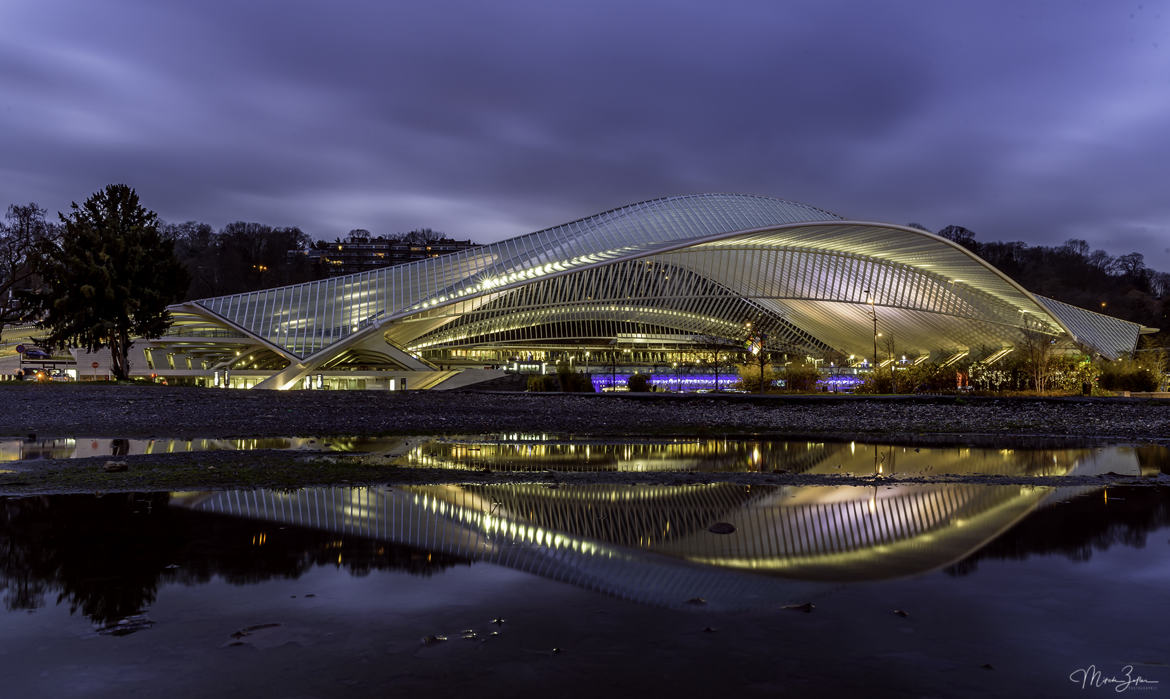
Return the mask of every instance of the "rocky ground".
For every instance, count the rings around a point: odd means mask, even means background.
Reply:
[[[226,437],[530,432],[611,435],[680,435],[747,434],[967,442],[986,436],[995,441],[1049,439],[1064,443],[1083,440],[1170,444],[1170,400],[1127,398],[1042,398],[802,396],[631,394],[607,395],[458,392],[306,392],[234,391],[179,387],[31,384],[0,386],[0,435],[51,437],[158,437],[163,436]]]
[[[176,387],[49,384],[0,386],[0,437],[46,439],[68,437],[109,438],[172,437],[201,438],[278,436],[487,434],[494,433],[617,436],[747,436],[873,441],[925,445],[956,444],[1004,447],[1067,447],[1097,444],[1170,444],[1170,400],[1111,398],[1039,398],[690,395],[596,395],[463,392],[291,392],[233,391]],[[419,481],[420,472],[398,473],[391,460],[267,452],[212,454],[207,452],[133,458],[129,473],[103,473],[104,460],[84,459],[11,462],[0,476],[0,493],[146,489],[183,487],[288,486],[343,482]],[[449,480],[451,475],[432,474],[433,478]]]

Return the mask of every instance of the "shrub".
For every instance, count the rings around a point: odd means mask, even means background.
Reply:
[[[546,390],[559,390],[562,392],[594,392],[595,390],[589,375],[574,372],[568,362],[559,362],[557,365],[557,386]]]
[[[527,390],[531,392],[547,392],[559,390],[560,386],[559,382],[555,376],[549,375],[530,375],[528,378]]]
[[[925,361],[919,364],[909,366],[903,371],[897,372],[897,379],[899,392],[908,392],[912,393],[953,391],[957,389],[956,369],[952,367],[942,367],[935,363],[929,361]]]
[[[1014,376],[1012,369],[1004,365],[995,365],[989,366],[980,362],[976,362],[971,365],[969,372],[970,385],[981,391],[997,391],[1006,389],[1011,387]]]
[[[1157,372],[1151,368],[1131,359],[1120,359],[1115,361],[1104,363],[1101,367],[1100,384],[1104,389],[1120,391],[1156,391],[1160,383],[1160,378]]]
[[[761,374],[759,364],[737,364],[736,368],[740,377],[734,386],[740,390],[752,392],[757,392],[760,388],[760,378]],[[763,369],[763,376],[765,383],[765,390],[770,390],[774,384],[775,378],[775,374],[773,366],[768,362]]]
[[[577,373],[559,373],[558,377],[560,384],[560,390],[564,392],[596,392],[589,374]]]
[[[637,373],[630,376],[627,380],[627,387],[630,392],[647,392],[651,391],[650,376],[643,374]]]
[[[1085,387],[1089,387],[1089,394],[1097,387],[1101,372],[1100,367],[1091,363],[1087,357],[1066,357],[1056,357],[1052,361],[1052,374],[1050,378],[1050,386],[1057,390],[1078,394],[1085,392]]]
[[[787,390],[794,391],[810,391],[815,390],[817,381],[820,377],[820,373],[815,366],[804,362],[790,364],[785,367],[784,377]]]
[[[877,369],[868,375],[856,389],[858,393],[875,394],[884,394],[893,393],[894,385],[892,372],[888,369]]]

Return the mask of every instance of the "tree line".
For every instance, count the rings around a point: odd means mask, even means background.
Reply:
[[[390,236],[375,236],[366,229],[353,229],[343,238],[339,236],[332,243],[322,240],[315,241],[297,227],[275,227],[253,222],[233,222],[216,231],[206,223],[190,221],[182,223],[162,223],[160,229],[164,237],[174,242],[175,254],[191,279],[185,297],[193,299],[248,292],[274,287],[324,279],[329,271],[319,258],[304,254],[313,249],[325,249],[335,244],[380,241],[427,244],[444,239],[444,234],[426,227]]]
[[[1146,267],[1143,254],[1133,252],[1113,257],[1103,250],[1091,250],[1086,240],[1070,239],[1058,246],[1030,246],[1022,242],[980,242],[971,230],[951,224],[940,230],[939,235],[968,249],[1021,284],[1029,291],[1080,307],[1160,329],[1154,341],[1161,346],[1170,346],[1170,274]]]
[[[182,300],[245,292],[325,278],[327,273],[317,260],[305,254],[315,243],[297,227],[275,227],[253,222],[231,222],[218,231],[201,222],[167,223],[140,203],[137,193],[125,184],[109,185],[50,221],[44,208],[35,203],[9,205],[0,227],[0,339],[5,327],[34,321],[44,333],[39,342],[50,347],[81,347],[90,352],[110,348],[113,374],[121,380],[128,377],[127,351],[134,336],[159,336],[172,322],[166,307]],[[423,244],[443,239],[444,234],[425,228],[383,239]],[[369,241],[373,235],[362,228],[349,232],[345,242]]]
[[[328,270],[316,259],[302,253],[336,244],[376,241],[399,241],[414,244],[428,244],[446,238],[442,233],[426,227],[389,236],[375,236],[365,229],[355,229],[332,243],[313,239],[297,227],[275,227],[260,223],[239,221],[228,223],[217,231],[208,224],[196,221],[173,223],[156,220],[159,236],[173,244],[173,253],[186,273],[188,284],[182,295],[187,299],[204,298],[246,292],[327,278]],[[46,209],[33,202],[8,206],[4,222],[0,225],[0,328],[19,322],[19,290],[34,287],[34,259],[43,240],[60,241],[65,224],[46,219]]]

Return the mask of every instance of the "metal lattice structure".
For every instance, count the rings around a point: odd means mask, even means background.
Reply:
[[[658,199],[620,208],[527,235],[440,257],[365,273],[248,293],[192,301],[171,308],[177,321],[170,334],[153,345],[200,354],[204,365],[229,367],[245,354],[252,368],[271,372],[259,387],[287,389],[316,370],[368,365],[405,371],[429,371],[451,350],[548,346],[613,348],[623,341],[630,347],[648,338],[680,346],[699,338],[719,338],[730,346],[742,342],[746,322],[766,338],[770,349],[824,356],[828,352],[868,357],[877,331],[870,328],[875,314],[889,343],[896,338],[897,352],[915,355],[1013,347],[1027,333],[1042,333],[1069,346],[1075,343],[1111,359],[1133,350],[1142,326],[1038,297],[960,246],[922,230],[894,225],[847,220],[811,206],[766,197],[730,194],[705,194]]]

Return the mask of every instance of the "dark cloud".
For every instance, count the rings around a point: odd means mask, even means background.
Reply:
[[[217,226],[237,218],[300,227],[328,239],[357,226],[388,233],[424,225],[484,241],[506,237],[645,198],[694,191],[745,191],[804,201],[853,218],[970,227],[982,238],[1053,244],[1075,236],[1117,254],[1137,250],[1154,266],[1170,271],[1170,199],[1164,195],[1170,172],[1170,62],[1167,17],[1136,2],[1070,9],[1062,3],[895,4],[831,2],[735,3],[228,2],[172,3],[119,0],[96,3],[16,0],[0,9],[0,192],[9,201],[35,200],[59,210],[109,182],[127,181],[166,219],[203,219]]]

